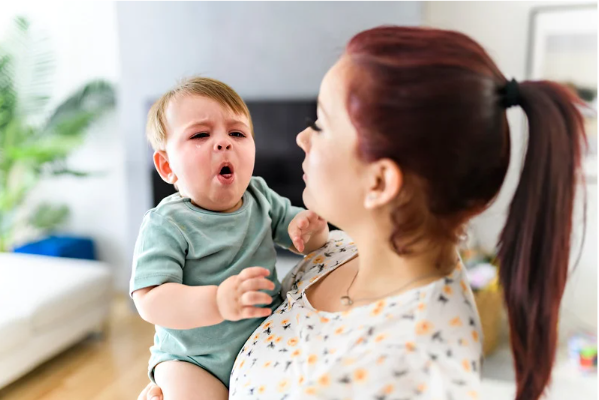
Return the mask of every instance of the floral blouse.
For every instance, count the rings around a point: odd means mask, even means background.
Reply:
[[[230,399],[265,399],[288,400],[302,399],[417,400],[465,400],[478,398],[482,358],[481,327],[473,297],[462,264],[458,265],[450,275],[427,285],[344,312],[327,312],[315,310],[304,295],[306,289],[315,282],[356,255],[357,249],[347,234],[333,230],[325,247],[305,257],[283,281],[284,303],[254,331],[238,355],[231,374],[230,385]]]

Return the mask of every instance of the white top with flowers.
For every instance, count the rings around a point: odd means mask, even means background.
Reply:
[[[461,264],[448,276],[424,286],[345,312],[332,313],[315,310],[304,295],[306,288],[325,275],[355,256],[357,249],[347,234],[340,231],[332,231],[326,246],[304,258],[283,281],[283,292],[287,300],[256,329],[239,353],[231,373],[230,386],[230,399],[293,400],[297,399],[422,400],[465,400],[478,398],[482,357],[481,327],[473,297]]]

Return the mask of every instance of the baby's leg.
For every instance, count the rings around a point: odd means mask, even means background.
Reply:
[[[167,361],[159,364],[155,367],[154,374],[154,378],[164,395],[164,400],[224,400],[228,399],[228,391],[221,381],[203,369],[193,364],[182,361]]]

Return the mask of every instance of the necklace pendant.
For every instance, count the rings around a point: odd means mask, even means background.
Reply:
[[[351,306],[353,304],[353,300],[348,296],[342,296],[340,299],[342,305],[347,306]]]

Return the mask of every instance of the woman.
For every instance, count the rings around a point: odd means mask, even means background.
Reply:
[[[538,400],[549,380],[556,347],[556,329],[559,305],[566,281],[574,190],[578,176],[583,135],[582,118],[576,107],[577,99],[566,89],[552,82],[508,82],[482,48],[468,37],[456,32],[410,27],[381,27],[361,32],[350,41],[343,56],[324,77],[319,94],[318,121],[298,135],[297,143],[306,152],[304,201],[307,207],[345,231],[332,233],[326,246],[303,260],[283,281],[285,303],[252,334],[239,354],[230,378],[230,399],[352,398],[357,399],[466,399],[478,397],[482,351],[480,322],[456,247],[466,222],[487,208],[501,188],[510,160],[510,142],[506,108],[520,105],[529,119],[528,149],[520,179],[499,244],[500,276],[505,292],[517,378],[517,400]],[[161,395],[159,388],[149,385],[139,398]]]

